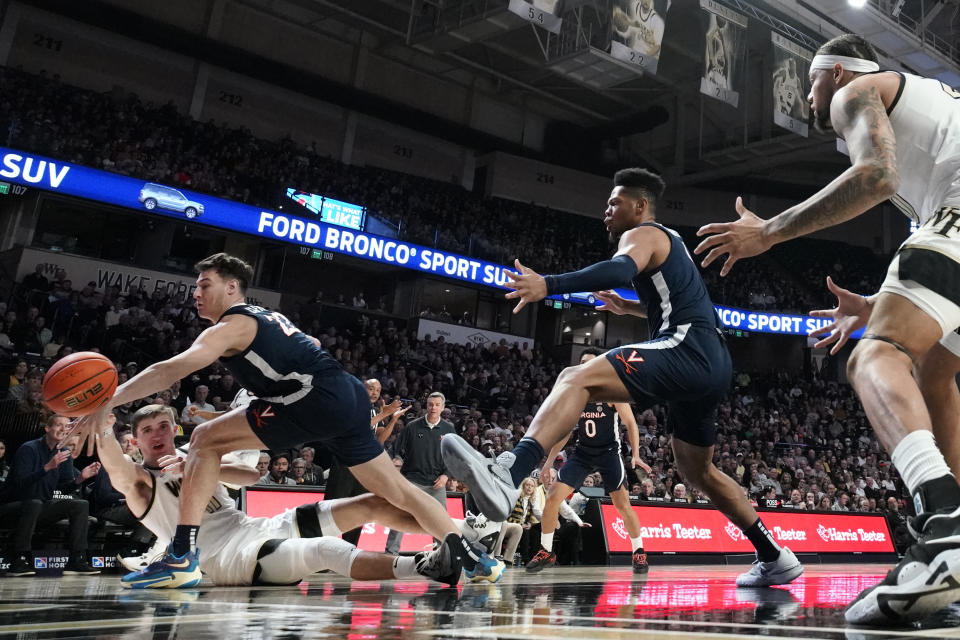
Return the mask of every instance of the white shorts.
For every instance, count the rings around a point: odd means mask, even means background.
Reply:
[[[912,279],[901,279],[901,260],[906,249],[923,250],[923,254],[915,253],[911,259],[910,269],[924,268],[924,262],[930,262],[929,271],[936,271],[941,282],[949,281],[951,272],[960,279],[960,234],[954,237],[946,237],[937,232],[939,227],[931,224],[932,220],[912,234],[903,244],[889,266],[886,277],[880,288],[880,292],[896,294],[909,300],[939,324],[943,335],[940,344],[960,358],[960,299],[953,300]],[[960,285],[960,281],[954,279],[956,285]]]
[[[296,518],[296,509],[290,509],[270,518],[260,518],[244,517],[240,523],[228,533],[220,538],[219,543],[200,546],[200,569],[218,585],[251,585],[262,545],[271,539],[289,539],[301,537]],[[318,502],[318,516],[322,532],[325,522],[333,523],[330,511],[333,502]],[[305,571],[305,576],[313,571]],[[334,528],[328,525],[328,531]]]

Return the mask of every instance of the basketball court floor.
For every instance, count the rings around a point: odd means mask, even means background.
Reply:
[[[520,569],[509,569],[499,584],[464,584],[455,589],[420,581],[353,582],[332,574],[318,574],[297,586],[260,588],[207,586],[189,590],[128,591],[119,587],[119,576],[0,579],[0,637],[31,638],[227,639],[292,638],[404,639],[475,638],[606,640],[775,637],[780,638],[890,640],[896,638],[960,638],[960,606],[947,609],[918,627],[898,629],[853,629],[843,623],[843,607],[861,590],[881,580],[888,565],[812,564],[798,581],[786,587],[766,589],[736,589],[734,579],[742,566],[654,566],[647,577],[634,576],[628,567],[560,567],[531,575]]]

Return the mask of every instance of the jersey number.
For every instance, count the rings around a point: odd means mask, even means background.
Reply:
[[[278,312],[274,312],[268,316],[269,319],[277,323],[282,330],[287,336],[291,336],[299,332],[299,329],[288,319],[282,314]]]
[[[587,420],[584,425],[584,432],[587,437],[592,438],[596,436],[597,432],[596,425],[594,420]]]

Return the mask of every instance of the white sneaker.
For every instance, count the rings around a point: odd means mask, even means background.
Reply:
[[[492,547],[498,537],[502,523],[492,521],[482,514],[475,515],[468,511],[460,528],[462,536],[470,542],[477,543],[485,547],[488,553],[492,552]]]
[[[444,461],[454,477],[466,483],[481,512],[495,522],[504,522],[512,511],[520,492],[514,485],[509,469],[515,459],[512,453],[503,453],[495,462],[484,456],[462,438],[454,434],[447,434],[441,440],[441,451]]]
[[[788,584],[798,577],[803,573],[803,567],[792,551],[783,546],[777,559],[769,562],[762,562],[758,560],[753,564],[750,570],[738,576],[735,583],[739,587],[766,587],[776,585]]]
[[[927,542],[918,542],[911,546],[895,568],[878,584],[863,591],[846,609],[845,618],[848,623],[863,625],[898,625],[919,620],[960,599],[960,535]]]
[[[145,568],[155,561],[159,560],[165,554],[167,543],[158,539],[149,549],[139,556],[131,556],[123,557],[118,554],[117,559],[124,568],[131,572],[136,572]]]

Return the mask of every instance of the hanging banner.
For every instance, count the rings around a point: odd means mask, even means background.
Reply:
[[[533,24],[559,35],[562,24],[561,14],[563,10],[564,0],[510,0],[508,10]]]
[[[700,0],[700,6],[705,12],[706,16],[704,72],[700,84],[700,91],[704,94],[737,107],[739,103],[739,91],[743,81],[746,49],[746,32],[748,21],[746,17],[712,0]]]
[[[656,73],[665,26],[665,17],[670,5],[669,0],[613,0],[611,6],[611,38],[610,53],[612,57],[638,66],[650,73]]]
[[[774,123],[804,137],[808,137],[808,126],[809,106],[806,98],[808,91],[806,70],[809,68],[813,53],[790,40],[776,33],[771,33],[774,55],[774,69],[772,75],[772,83],[774,96]]]

